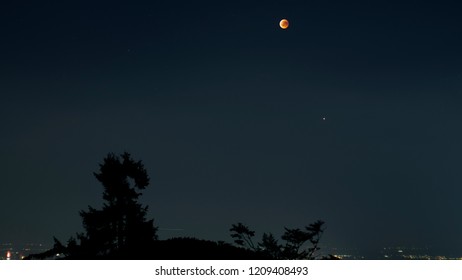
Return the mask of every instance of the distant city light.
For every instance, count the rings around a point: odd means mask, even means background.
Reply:
[[[11,258],[11,252],[9,251],[8,250],[6,256],[7,260],[10,260]]]

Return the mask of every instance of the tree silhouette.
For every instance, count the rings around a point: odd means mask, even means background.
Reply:
[[[138,201],[141,193],[149,184],[149,177],[141,161],[134,161],[129,153],[125,153],[119,156],[109,153],[100,166],[99,172],[94,174],[96,178],[103,186],[103,207],[99,210],[89,206],[87,211],[80,211],[85,232],[76,237],[81,241],[79,246],[74,239],[69,240],[67,248],[71,257],[74,256],[87,255],[96,257],[128,253],[144,246],[150,246],[157,238],[157,229],[153,224],[153,220],[146,220],[148,206],[143,207]]]
[[[311,259],[316,258],[316,252],[320,250],[319,245],[320,240],[324,232],[325,228],[323,227],[325,223],[324,222],[324,221],[319,220],[315,222],[304,228],[309,234],[310,232],[309,240],[312,245],[313,246],[308,249],[308,255],[307,257]]]
[[[232,224],[231,235],[238,246],[221,241],[212,241],[188,237],[157,240],[157,229],[153,224],[153,220],[146,219],[148,207],[141,205],[138,201],[142,191],[148,186],[150,180],[142,162],[133,160],[130,154],[124,153],[119,156],[110,153],[104,158],[103,163],[99,165],[99,171],[93,174],[103,187],[103,204],[101,208],[88,207],[87,211],[80,211],[84,230],[75,237],[71,237],[65,245],[55,238],[53,248],[43,253],[30,255],[28,259],[53,259],[57,258],[74,259],[242,259],[297,259],[316,258],[315,254],[319,249],[318,244],[324,230],[322,221],[318,221],[308,226],[303,230],[285,228],[285,232],[281,239],[285,241],[284,246],[270,233],[263,234],[262,242],[253,243],[254,232],[242,223]],[[311,247],[303,249],[303,245],[308,241],[312,243]]]
[[[241,223],[236,224],[238,225],[233,224],[231,229],[229,230],[233,233],[231,235],[234,239],[235,243],[241,246],[246,247],[246,246],[253,250],[257,250],[252,240],[252,238],[255,234],[255,232],[250,230],[249,229],[249,228]]]
[[[102,210],[97,210],[91,207],[86,212],[81,210],[80,214],[83,220],[83,224],[87,234],[81,237],[82,242],[87,242],[95,249],[97,254],[106,254],[111,252],[124,250],[141,246],[148,244],[157,238],[156,229],[153,225],[153,220],[146,220],[147,206],[144,207],[137,201],[141,194],[138,190],[143,190],[149,185],[149,178],[145,169],[141,161],[135,162],[128,153],[123,153],[120,158],[111,153],[104,159],[104,163],[100,165],[100,172],[94,174],[98,181],[103,185],[104,189],[103,195],[104,203]]]
[[[261,241],[256,248],[253,244],[252,239],[255,232],[250,230],[247,226],[239,223],[237,225],[233,224],[230,230],[233,234],[231,236],[236,244],[256,251],[260,251],[264,253],[269,257],[273,259],[313,259],[317,258],[316,252],[319,251],[319,242],[325,229],[323,221],[319,220],[310,224],[303,230],[297,228],[293,229],[285,228],[285,231],[281,238],[285,243],[284,245],[280,245],[279,243],[271,233],[264,233]],[[308,242],[312,243],[310,247],[304,248],[302,247]]]
[[[264,233],[262,238],[262,242],[258,243],[260,250],[261,250],[267,254],[268,254],[271,259],[280,259],[282,258],[281,253],[282,255],[282,245],[278,244],[278,239],[277,241],[272,233]]]

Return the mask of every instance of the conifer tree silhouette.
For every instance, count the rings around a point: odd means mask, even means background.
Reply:
[[[149,177],[141,161],[134,161],[129,153],[124,153],[119,157],[113,154],[109,154],[100,165],[100,169],[98,173],[94,173],[97,180],[102,184],[104,189],[103,194],[104,203],[102,209],[98,210],[90,206],[88,210],[80,212],[86,233],[78,235],[81,245],[87,254],[99,256],[103,256],[111,254],[128,252],[144,246],[150,246],[157,238],[157,229],[153,224],[153,220],[147,220],[146,215],[148,208],[147,206],[143,207],[137,200],[142,195],[140,191],[145,189],[149,184]]]

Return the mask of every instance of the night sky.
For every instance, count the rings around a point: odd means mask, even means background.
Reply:
[[[330,246],[368,249],[389,246],[428,246],[462,254],[462,219],[460,215],[462,192],[462,5],[456,1],[280,1],[9,1],[0,8],[0,225],[0,242],[52,242],[53,235],[65,241],[72,235],[83,230],[78,212],[90,205],[98,208],[102,203],[102,188],[92,174],[108,153],[130,152],[134,158],[143,160],[152,181],[142,198],[160,231],[160,238],[183,236],[230,241],[229,232],[232,223],[243,222],[256,231],[259,239],[264,232],[282,233],[284,227],[301,227],[322,218],[326,223],[327,229],[322,241]],[[279,21],[285,17],[291,22],[288,30],[279,29]]]

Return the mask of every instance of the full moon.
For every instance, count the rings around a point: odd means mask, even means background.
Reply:
[[[282,19],[279,23],[280,28],[285,29],[287,29],[289,26],[289,21],[286,19]]]

